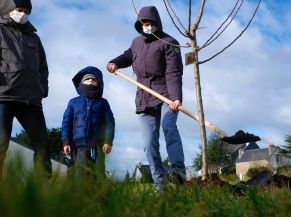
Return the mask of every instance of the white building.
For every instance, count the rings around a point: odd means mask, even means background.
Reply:
[[[30,169],[33,167],[33,159],[34,151],[26,147],[12,141],[10,141],[8,150],[6,156],[5,162],[5,166],[12,160],[19,156],[22,158],[23,162],[23,167],[29,170]],[[61,175],[66,175],[67,171],[67,166],[58,162],[54,160],[50,160],[52,161],[52,167],[53,173],[58,173]]]

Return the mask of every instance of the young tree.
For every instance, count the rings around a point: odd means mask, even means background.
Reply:
[[[244,0],[236,0],[234,5],[231,11],[227,17],[222,23],[219,27],[215,28],[214,32],[202,45],[198,45],[197,36],[197,30],[201,29],[200,25],[203,15],[206,3],[206,0],[201,0],[200,6],[198,11],[197,16],[193,25],[191,20],[192,16],[192,2],[193,1],[189,0],[188,21],[188,25],[189,26],[185,27],[180,20],[173,9],[169,0],[163,0],[164,4],[169,15],[174,25],[179,32],[191,41],[185,46],[179,46],[182,47],[191,48],[192,52],[188,53],[190,54],[186,56],[186,60],[194,64],[194,76],[196,95],[199,125],[200,125],[200,130],[202,150],[202,179],[206,179],[208,172],[207,147],[206,131],[205,124],[203,104],[202,98],[200,78],[200,71],[199,66],[211,60],[222,53],[237,41],[250,25],[252,21],[255,16],[261,2],[261,0],[257,0],[258,2],[256,7],[249,21],[243,30],[229,43],[223,48],[219,51],[208,58],[204,60],[199,60],[199,52],[201,51],[218,39],[221,35],[229,26],[232,22],[241,8],[243,4]],[[134,0],[132,0],[136,12],[137,12],[136,8],[134,4]],[[154,33],[152,33],[155,37],[159,39]],[[222,137],[226,135],[220,135]]]

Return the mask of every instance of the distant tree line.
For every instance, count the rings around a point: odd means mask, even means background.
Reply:
[[[73,163],[69,161],[73,159],[68,159],[65,155],[63,151],[62,145],[61,134],[61,128],[49,128],[51,129],[47,129],[48,135],[49,144],[51,155],[52,158],[67,165],[68,165]],[[11,139],[13,139],[17,142],[28,147],[31,147],[32,149],[31,145],[30,140],[27,133],[23,130],[21,130],[21,132],[17,134],[15,134],[17,135]]]
[[[285,139],[286,145],[281,146],[279,150],[279,153],[288,158],[291,158],[291,135],[287,135]]]
[[[233,155],[231,148],[229,144],[224,142],[215,134],[211,134],[208,139],[207,148],[207,152],[209,160],[209,165],[216,165],[228,173],[235,172],[235,158]],[[69,161],[69,159],[66,159],[62,149],[61,132],[61,128],[50,128],[52,129],[47,129],[48,133],[48,137],[50,146],[51,154],[53,158],[68,165],[74,163]],[[285,139],[286,145],[280,146],[279,152],[284,156],[291,159],[291,135],[287,135]],[[12,138],[20,143],[25,145],[31,148],[30,140],[27,134],[24,130],[20,130],[22,131]],[[193,160],[193,166],[197,171],[201,169],[202,165],[202,156],[199,152]],[[167,160],[165,160],[164,164],[167,164]],[[70,159],[71,161],[74,159]]]

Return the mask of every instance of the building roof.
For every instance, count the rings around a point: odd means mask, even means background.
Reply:
[[[248,162],[250,161],[267,160],[269,157],[269,152],[268,148],[263,148],[265,149],[256,149],[246,150],[242,157],[237,160],[236,163]]]
[[[250,142],[247,146],[246,143],[239,144],[233,145],[230,144],[230,146],[232,153],[238,152],[240,149],[244,151],[255,149],[259,149],[260,147],[258,146],[256,142]]]
[[[257,149],[261,148],[255,143],[257,142],[250,142],[245,148],[244,150],[247,151],[248,150]]]
[[[239,149],[244,148],[245,148],[246,144],[244,142],[243,144],[239,144],[235,145],[230,144],[230,148],[232,152],[233,153],[238,151]]]

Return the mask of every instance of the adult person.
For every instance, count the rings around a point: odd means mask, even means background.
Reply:
[[[15,7],[14,1],[12,0],[0,0],[0,16],[5,15],[12,11]]]
[[[141,35],[134,39],[129,49],[116,58],[110,61],[107,65],[107,70],[112,73],[121,68],[132,66],[133,70],[137,77],[137,81],[159,93],[173,101],[169,106],[158,99],[139,88],[137,89],[135,102],[136,104],[136,112],[139,116],[142,124],[142,129],[144,136],[145,153],[150,167],[154,183],[158,190],[162,187],[163,181],[167,175],[163,165],[159,149],[160,148],[159,139],[159,130],[161,125],[164,133],[167,151],[171,167],[171,174],[175,174],[180,180],[185,181],[185,171],[183,147],[179,132],[176,123],[178,115],[178,108],[181,104],[182,100],[182,81],[183,67],[179,44],[175,39],[163,31],[162,23],[157,9],[153,6],[146,6],[139,11],[137,19],[135,23],[135,28]]]
[[[14,0],[16,8],[8,14],[0,17],[0,175],[2,177],[5,158],[11,136],[13,121],[14,117],[18,120],[29,136],[31,144],[34,150],[34,159],[35,165],[39,166],[45,173],[49,177],[52,171],[51,166],[50,154],[49,150],[47,129],[42,108],[42,99],[48,96],[48,68],[44,49],[34,26],[28,20],[32,7],[30,0]]]

